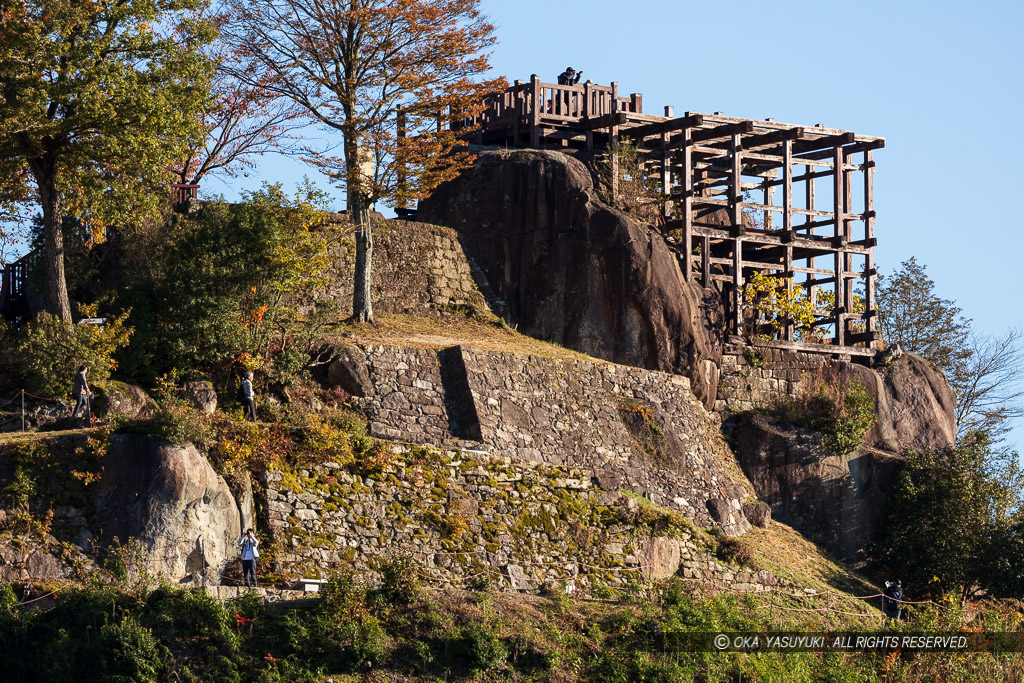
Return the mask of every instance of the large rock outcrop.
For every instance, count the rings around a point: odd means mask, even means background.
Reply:
[[[721,304],[718,295],[684,281],[676,257],[660,235],[599,201],[590,173],[582,163],[561,153],[518,149],[510,153],[480,152],[474,166],[421,202],[418,217],[424,221],[456,228],[464,249],[485,275],[490,290],[501,300],[490,304],[521,331],[610,361],[690,376],[695,394],[710,408],[714,404],[721,353]]]
[[[831,366],[837,374],[845,378],[858,379],[876,400],[876,424],[865,437],[864,444],[896,453],[905,450],[939,449],[952,445],[956,436],[955,397],[942,371],[916,354],[906,353],[890,366],[873,369],[849,363],[836,363]]]
[[[146,559],[150,573],[179,582],[202,571],[205,556],[208,583],[216,584],[228,561],[236,557],[235,543],[240,536],[240,519],[239,506],[223,478],[214,471],[207,460],[192,446],[180,447],[138,435],[118,435],[113,438],[104,466],[105,472],[97,498],[97,517],[102,526],[100,537],[108,547],[116,536],[122,544],[133,537],[147,548]]]
[[[881,527],[890,497],[902,464],[902,458],[867,446],[838,457],[822,446],[820,434],[765,415],[747,412],[735,428],[738,458],[758,497],[770,506],[772,517],[792,526],[845,561],[855,561],[863,558],[865,549]]]

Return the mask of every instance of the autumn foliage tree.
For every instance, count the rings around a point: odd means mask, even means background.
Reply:
[[[421,195],[455,174],[470,160],[467,154],[456,152],[457,132],[436,124],[451,112],[472,113],[484,93],[498,87],[500,82],[476,80],[488,67],[488,56],[481,52],[494,43],[493,27],[478,10],[479,0],[232,0],[231,11],[237,21],[224,31],[245,65],[233,75],[243,82],[295,103],[312,122],[341,136],[341,145],[304,149],[306,158],[346,189],[348,214],[355,228],[356,258],[353,315],[359,321],[373,321],[370,291],[373,242],[368,210],[377,200],[403,201]],[[404,136],[398,134],[400,111]]]
[[[194,139],[187,147],[185,155],[175,169],[178,184],[198,184],[209,175],[234,176],[254,167],[257,159],[268,152],[289,151],[295,142],[294,130],[304,123],[300,120],[298,107],[291,101],[274,95],[257,83],[244,82],[233,75],[242,68],[238,61],[238,54],[225,41],[215,41],[206,52],[215,68],[211,81],[211,99],[209,107],[201,116],[200,123],[205,136],[198,145]],[[215,26],[223,27],[231,18],[222,11],[211,19]]]
[[[214,37],[212,26],[195,15],[201,0],[124,0],[120,2],[81,2],[77,0],[27,0],[3,3],[0,18],[0,162],[23,164],[28,170],[28,182],[41,209],[45,248],[47,310],[66,320],[72,319],[65,278],[62,221],[71,214],[100,232],[105,224],[141,212],[148,199],[144,190],[170,180],[172,160],[181,157],[181,142],[199,134],[198,115],[206,105],[209,65],[200,48]]]

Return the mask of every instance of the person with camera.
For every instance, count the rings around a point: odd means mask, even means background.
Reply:
[[[256,587],[256,561],[259,556],[258,546],[259,542],[254,533],[253,529],[249,528],[244,534],[237,544],[241,549],[241,558],[243,573],[243,579],[245,587]]]
[[[582,75],[583,71],[576,72],[572,67],[567,67],[567,69],[558,76],[557,84],[562,85],[574,85],[578,83]]]

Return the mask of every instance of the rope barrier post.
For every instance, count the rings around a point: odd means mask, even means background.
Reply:
[[[20,393],[21,393],[21,431],[24,432],[25,430],[25,392],[23,388]]]

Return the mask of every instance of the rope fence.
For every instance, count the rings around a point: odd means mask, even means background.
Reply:
[[[71,399],[38,396],[21,389],[12,398],[0,401],[0,407],[15,404],[20,400],[20,406],[12,413],[6,413],[12,416],[0,423],[0,431],[6,426],[21,421],[21,432],[26,432],[26,418],[54,417],[43,413],[38,410],[30,410],[26,408],[26,398],[33,399],[38,402],[66,407]],[[84,418],[88,427],[93,427],[92,404],[92,397],[86,395],[84,405]]]

